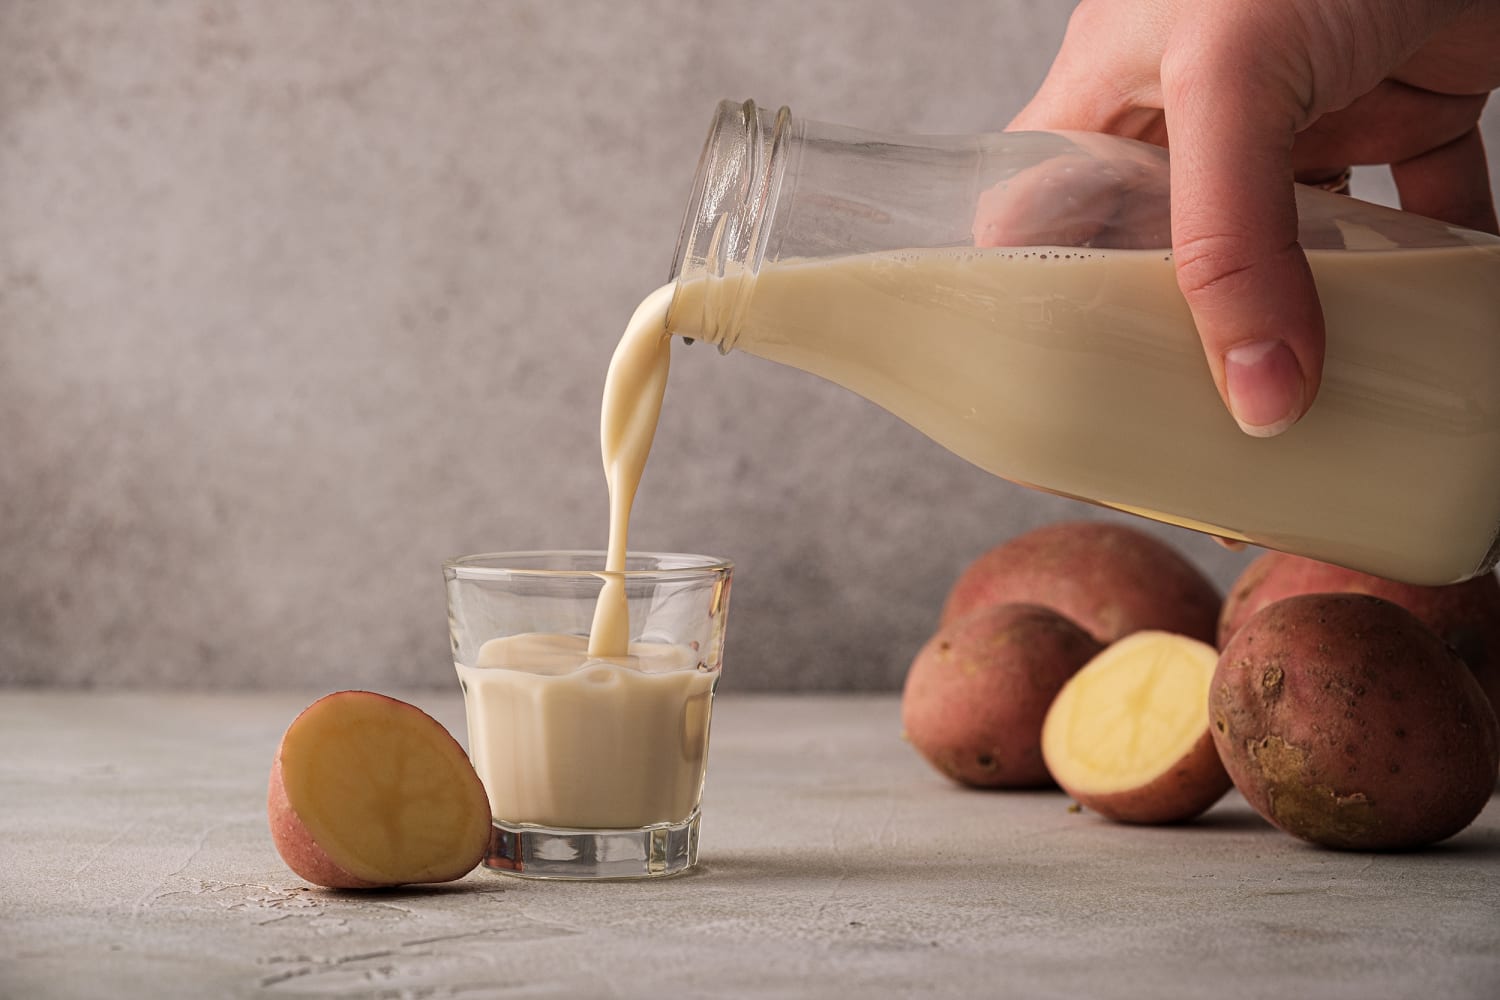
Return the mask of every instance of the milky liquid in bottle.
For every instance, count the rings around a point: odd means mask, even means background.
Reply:
[[[1012,481],[1232,538],[1250,541],[1414,583],[1443,584],[1467,578],[1486,565],[1500,518],[1500,395],[1492,376],[1500,370],[1500,244],[1413,248],[1308,251],[1325,316],[1328,358],[1319,395],[1303,420],[1275,439],[1252,438],[1239,430],[1217,395],[1168,251],[1061,248],[932,248],[763,263],[749,298],[723,294],[702,278],[681,281],[671,320],[694,319],[683,332],[712,339],[713,331],[736,330],[735,349],[814,373],[871,399],[970,462]],[[731,323],[728,309],[745,310]]]

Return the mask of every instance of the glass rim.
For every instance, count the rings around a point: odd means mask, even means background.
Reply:
[[[603,568],[607,553],[601,549],[538,549],[478,553],[454,557],[442,561],[445,574],[459,580],[492,580],[522,578],[598,578],[609,571]],[[733,570],[733,562],[725,558],[689,553],[632,550],[627,552],[627,560],[642,558],[664,561],[674,561],[679,564],[649,568],[628,568],[617,573],[624,578],[635,581],[656,581],[695,579],[727,574]],[[563,561],[574,559],[589,559],[597,562],[597,568],[537,565],[505,565],[509,562],[543,561],[548,559]]]

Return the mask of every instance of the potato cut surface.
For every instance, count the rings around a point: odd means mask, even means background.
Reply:
[[[372,882],[414,882],[450,877],[454,858],[463,855],[473,841],[472,775],[464,773],[470,766],[459,747],[435,721],[401,703],[377,696],[327,699],[306,712],[288,732],[282,750],[282,773],[288,799],[315,841],[349,873]]]
[[[1208,724],[1207,697],[1218,653],[1211,645],[1181,635],[1152,631],[1133,634],[1107,647],[1066,684],[1049,710],[1043,732],[1043,750],[1049,767],[1062,785],[1080,791],[1103,793],[1139,788],[1180,762],[1204,735]]]

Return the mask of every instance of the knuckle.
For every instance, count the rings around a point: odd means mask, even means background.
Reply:
[[[1174,244],[1173,254],[1179,286],[1184,295],[1191,297],[1215,290],[1229,283],[1234,283],[1254,269],[1254,260],[1244,252],[1242,241],[1233,235],[1221,233],[1211,233],[1185,237]]]
[[[1080,0],[1069,16],[1066,30],[1066,34],[1096,35],[1109,15],[1108,5],[1097,0]]]
[[[1190,35],[1186,40],[1178,32],[1164,50],[1159,65],[1160,81],[1164,100],[1172,104],[1209,92],[1215,93],[1249,86],[1251,81],[1234,67],[1230,54],[1218,51],[1208,39]]]

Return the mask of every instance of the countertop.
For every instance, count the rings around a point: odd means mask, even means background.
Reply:
[[[265,827],[265,780],[280,733],[314,694],[115,694],[0,691],[0,997],[498,996],[967,997],[1500,997],[1500,803],[1495,798],[1471,828],[1436,849],[1392,856],[1320,851],[1272,830],[1233,793],[1197,823],[1175,828],[1124,828],[1072,809],[1062,793],[974,793],[947,784],[900,740],[896,696],[726,695],[716,703],[699,870],[674,879],[645,883],[564,884],[523,881],[481,871],[448,885],[359,894],[310,888],[281,865]],[[406,694],[463,738],[463,708],[457,691]]]

